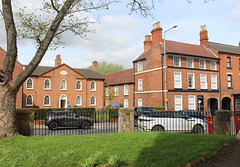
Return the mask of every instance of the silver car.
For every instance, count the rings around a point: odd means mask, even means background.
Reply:
[[[138,127],[139,127],[146,131],[158,131],[177,132],[189,132],[201,134],[205,132],[206,130],[206,124],[203,119],[188,117],[185,115],[177,111],[155,111],[151,112],[146,112],[141,115],[138,119]]]

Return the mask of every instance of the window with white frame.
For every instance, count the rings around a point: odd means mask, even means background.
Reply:
[[[49,79],[46,79],[44,82],[44,89],[46,90],[50,90],[51,88],[51,83]]]
[[[90,100],[90,104],[91,106],[95,106],[96,104],[96,99],[93,95]]]
[[[232,75],[228,74],[230,75],[227,75],[228,84],[228,88],[232,88]]]
[[[30,95],[28,95],[26,99],[26,106],[33,106],[33,97]]]
[[[138,79],[138,91],[142,91],[143,89],[143,80],[142,79]]]
[[[76,99],[76,104],[77,106],[81,106],[82,104],[82,100],[80,96],[77,96]]]
[[[213,90],[217,90],[217,75],[211,75],[211,89]]]
[[[203,89],[207,89],[207,81],[206,74],[200,74],[200,88]]]
[[[199,62],[200,66],[199,64],[200,68],[201,69],[206,69],[206,61],[202,59],[200,59]]]
[[[174,88],[182,88],[182,81],[181,76],[181,72],[174,72]]]
[[[91,92],[92,91],[96,91],[96,83],[95,82],[91,82],[90,87]]]
[[[47,94],[44,98],[44,106],[50,106],[50,98]]]
[[[195,95],[189,95],[188,98],[188,109],[196,110],[194,109],[196,109],[195,100]]]
[[[194,73],[188,73],[188,89],[195,89],[195,80]]]
[[[33,81],[30,77],[27,81],[26,85],[26,89],[33,89]]]
[[[61,85],[60,89],[63,90],[67,90],[67,82],[64,80],[61,81]]]
[[[187,67],[190,68],[194,68],[194,59],[192,58],[187,58]]]
[[[182,95],[175,95],[175,109],[176,111],[181,110],[182,110]]]
[[[118,86],[115,86],[114,89],[114,95],[117,96],[119,95],[119,91]]]
[[[81,81],[77,81],[76,84],[76,90],[79,90],[77,91],[82,90],[82,82]]]
[[[180,67],[181,67],[181,58],[177,56],[174,56],[173,59],[173,66]]]
[[[138,63],[138,72],[144,71],[143,70],[143,62],[141,61],[139,62]]]
[[[227,57],[227,68],[231,68],[231,57]]]
[[[216,66],[216,61],[210,61],[211,69],[212,70],[216,70],[217,69]]]
[[[128,85],[124,85],[124,95],[128,95],[129,91],[129,86]]]
[[[142,99],[138,99],[138,107],[142,107]]]
[[[129,106],[128,101],[129,103],[128,99],[124,99],[124,107],[128,107]]]

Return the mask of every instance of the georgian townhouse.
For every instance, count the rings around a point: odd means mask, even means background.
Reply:
[[[65,64],[62,64],[60,55],[57,55],[55,62],[55,67],[38,66],[29,78],[24,82],[23,87],[23,108],[33,107],[37,106],[41,108],[57,108],[90,107],[98,108],[103,107],[103,100],[102,98],[104,86],[104,79],[97,71],[97,63],[95,60],[93,63],[93,70],[85,69],[72,68]]]
[[[23,70],[23,68],[22,64],[18,62],[18,59],[15,64],[15,66],[13,74],[13,78],[17,78],[15,77],[20,74]],[[16,103],[16,108],[22,108],[22,85],[19,89],[18,94],[17,92]],[[5,50],[0,47],[0,67],[2,66],[7,54]]]
[[[226,110],[235,111],[240,111],[240,43],[239,41],[239,46],[235,46],[217,43],[208,41],[208,32],[205,25],[201,26],[200,37],[200,44],[206,47],[206,48],[210,48],[220,59],[220,66],[219,70],[220,74],[220,81],[221,81],[219,86],[220,90],[220,96],[221,108]]]
[[[164,60],[164,41],[162,37],[162,29],[159,22],[154,25],[150,35],[145,36],[144,47],[144,51],[137,59],[133,61],[134,71],[135,90],[134,92],[135,106],[164,106],[167,102],[167,109],[171,110],[192,109],[196,109],[212,115],[214,111],[219,108],[220,93],[219,92],[219,71],[220,69],[218,56],[205,46],[201,45],[196,45],[166,40],[165,44],[166,62],[166,67]],[[166,80],[164,79],[166,74]]]
[[[108,96],[108,92],[113,91],[114,91],[114,101],[113,99],[112,103],[119,103],[123,105],[123,107],[133,107],[134,105],[134,100],[133,96],[134,90],[134,80],[133,69],[127,69],[129,70],[119,71],[121,72],[116,72],[109,74],[104,75],[105,80],[106,92],[106,96]],[[106,100],[105,103],[106,106],[110,103],[109,100]]]

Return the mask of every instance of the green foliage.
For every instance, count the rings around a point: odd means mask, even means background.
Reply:
[[[101,62],[99,62],[98,65],[98,72],[102,75],[103,75],[115,72],[123,71],[124,69],[122,65],[112,63],[108,63],[105,61]],[[88,69],[92,69],[92,65],[87,68]]]
[[[197,160],[214,152],[222,146],[223,144],[236,141],[236,136],[212,135],[203,134],[199,135],[194,134],[172,133],[142,132],[136,132],[132,133],[119,133],[101,134],[83,135],[61,136],[41,137],[37,136],[33,137],[25,137],[21,136],[17,137],[3,138],[0,139],[0,163],[2,167],[15,166],[31,167],[40,166],[54,167],[81,166],[88,158],[88,165],[91,161],[100,164],[109,164],[109,157],[115,155],[119,156],[112,159],[112,162],[119,162],[115,160],[121,161],[126,166],[148,166],[146,167],[155,166],[167,167],[172,166],[184,166],[189,163]]]
[[[108,160],[108,164],[112,166],[110,167],[119,167],[121,162],[120,159],[120,155],[119,157],[116,153],[115,155],[111,155]]]
[[[83,164],[83,167],[94,167],[98,165],[99,163],[100,157],[102,153],[101,151],[97,151],[96,153],[92,155],[88,158],[87,158]]]
[[[160,110],[165,110],[165,106],[154,106],[155,109]]]

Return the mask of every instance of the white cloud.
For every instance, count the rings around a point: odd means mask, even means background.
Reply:
[[[232,10],[229,14],[229,18],[233,21],[238,22],[236,21],[240,21],[240,3],[239,3],[234,10]]]

